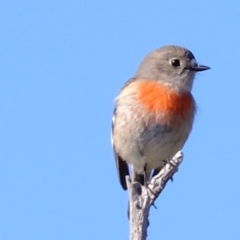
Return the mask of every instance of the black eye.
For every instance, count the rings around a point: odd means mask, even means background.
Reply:
[[[178,59],[174,59],[170,60],[171,65],[174,67],[179,67],[180,65],[180,60]]]

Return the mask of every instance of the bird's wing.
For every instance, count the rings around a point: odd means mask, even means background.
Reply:
[[[129,175],[129,171],[127,163],[115,152],[115,149],[114,152],[116,163],[118,174],[119,180],[121,185],[124,190],[127,190],[127,186],[125,177],[127,176],[125,175]]]
[[[127,190],[126,179],[125,180],[126,175],[129,175],[129,169],[127,164],[117,153],[114,146],[113,136],[114,132],[114,125],[116,112],[116,108],[115,107],[112,121],[112,138],[111,136],[112,145],[114,153],[114,157],[115,157],[116,164],[119,180],[121,185],[124,190]]]

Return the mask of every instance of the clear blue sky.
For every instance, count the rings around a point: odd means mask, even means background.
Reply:
[[[197,77],[194,86],[193,93],[198,104],[198,112],[192,133],[184,149],[185,159],[174,179],[174,183],[169,183],[156,203],[158,210],[151,209],[149,235],[148,239],[189,240],[240,240],[240,161],[239,152],[240,120],[239,101],[240,77],[238,76],[240,67],[240,0],[164,1],[153,0],[147,1],[96,1],[51,1],[9,0],[0,2],[0,59],[1,63],[0,98],[0,240],[97,240],[119,240],[128,239],[129,229],[126,212],[128,195],[121,188],[118,182],[110,141],[110,130],[114,99],[124,82],[133,76],[139,63],[148,52],[163,45],[174,44],[185,46],[194,53],[199,63],[211,66],[212,70],[200,73]]]

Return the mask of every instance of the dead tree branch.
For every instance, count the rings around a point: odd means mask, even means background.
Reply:
[[[179,166],[183,160],[183,152],[178,152],[172,159],[168,161],[162,170],[154,177],[151,180],[147,187],[141,185],[137,182],[131,182],[131,181],[128,175],[126,178],[129,195],[129,204],[130,236],[130,240],[147,240],[147,229],[149,225],[149,218],[148,220],[150,208],[154,204],[155,200],[159,197],[169,179],[172,179],[173,175],[178,171]]]

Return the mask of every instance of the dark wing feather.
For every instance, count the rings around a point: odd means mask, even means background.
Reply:
[[[116,164],[119,180],[121,185],[124,190],[127,190],[127,186],[125,177],[127,176],[125,175],[129,175],[129,169],[127,164],[115,151],[114,149],[115,161],[116,159]]]
[[[124,190],[127,190],[126,179],[125,180],[126,175],[129,175],[129,169],[127,163],[119,156],[115,150],[113,139],[113,136],[112,138],[112,145],[114,153],[116,164],[119,180],[121,185]],[[114,110],[112,122],[112,136],[114,133],[114,123],[116,115],[116,107]]]

